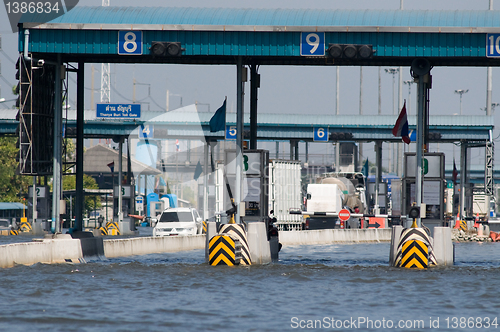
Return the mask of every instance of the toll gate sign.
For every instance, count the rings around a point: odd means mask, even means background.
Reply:
[[[500,34],[498,33],[494,33],[490,34],[487,34],[486,37],[486,53],[487,57],[500,57]]]
[[[142,31],[118,31],[118,55],[142,55],[143,51],[142,36]]]
[[[301,32],[300,55],[303,56],[325,56],[325,32]]]
[[[141,114],[141,104],[96,104],[96,117],[99,118],[140,118]]]

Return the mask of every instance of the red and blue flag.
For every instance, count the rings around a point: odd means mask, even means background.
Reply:
[[[401,137],[403,141],[407,144],[410,144],[407,116],[406,109],[406,102],[404,102],[404,104],[392,131],[393,135],[397,137]]]

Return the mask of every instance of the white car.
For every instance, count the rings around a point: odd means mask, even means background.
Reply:
[[[195,208],[168,208],[162,212],[153,230],[153,236],[184,236],[200,234],[202,233],[202,220]]]

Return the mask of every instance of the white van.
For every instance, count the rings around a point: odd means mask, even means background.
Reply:
[[[163,211],[158,220],[153,230],[153,236],[184,236],[200,234],[202,233],[202,220],[195,208],[168,208]]]

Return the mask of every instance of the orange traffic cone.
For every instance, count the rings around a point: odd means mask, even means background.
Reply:
[[[455,226],[454,227],[455,229],[459,229],[460,227],[460,222],[459,213],[457,213],[456,222]]]
[[[473,227],[475,228],[479,228],[479,223],[478,225],[479,219],[479,214],[477,213],[475,218],[475,222]]]

